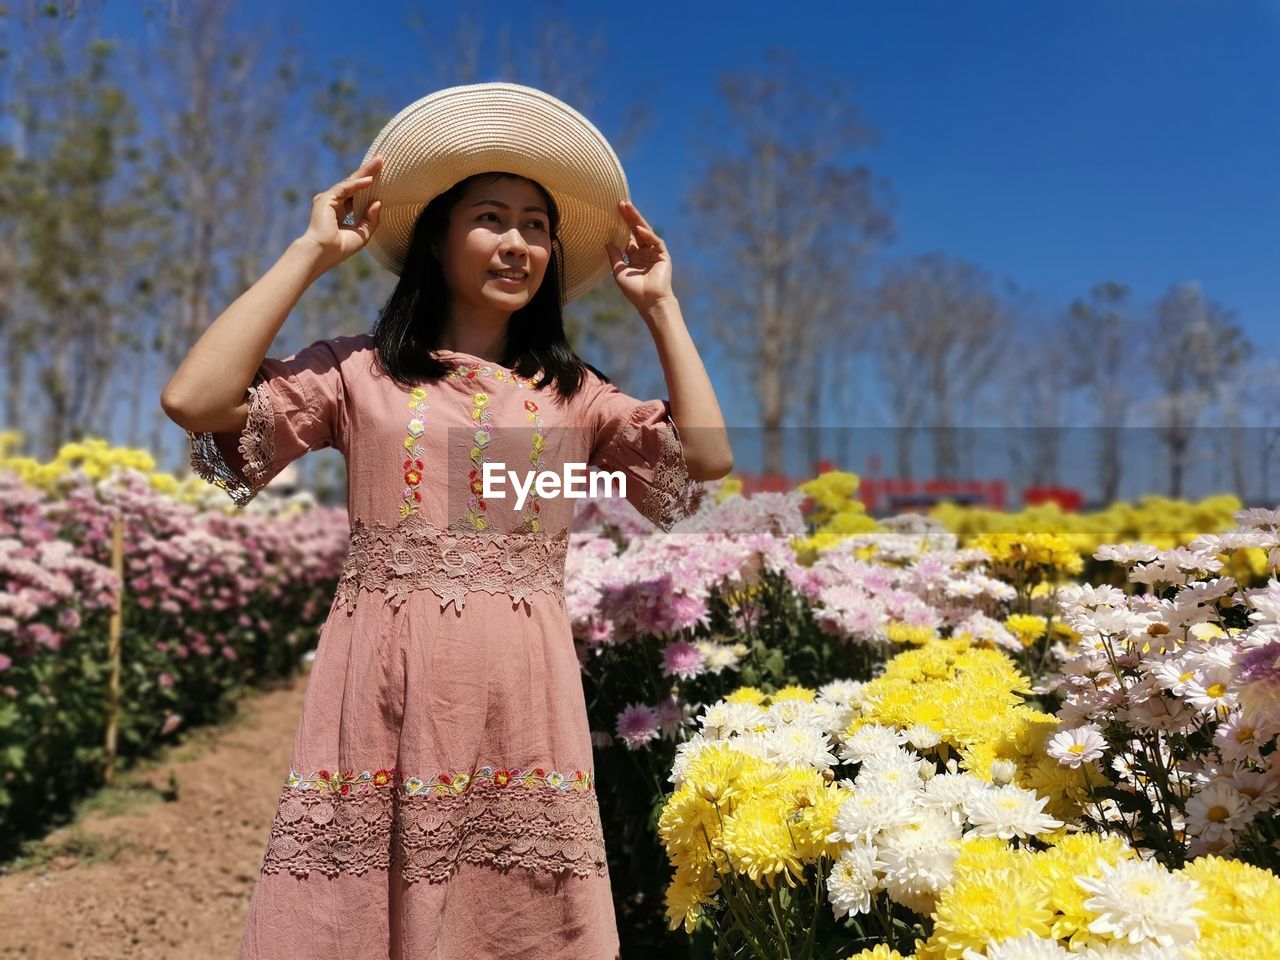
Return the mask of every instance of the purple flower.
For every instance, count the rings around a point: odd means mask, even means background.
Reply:
[[[633,704],[617,715],[617,734],[625,743],[629,749],[637,749],[658,736],[658,719],[654,709],[640,704]]]
[[[663,652],[662,669],[665,674],[678,676],[684,679],[692,679],[698,676],[702,671],[704,660],[702,652],[694,645],[685,641],[677,641],[668,645]]]

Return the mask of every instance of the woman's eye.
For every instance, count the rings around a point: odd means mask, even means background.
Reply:
[[[528,222],[531,225],[540,230],[545,230],[547,229],[541,220],[534,219]],[[498,219],[496,214],[492,212],[485,212],[480,215],[479,219],[483,220],[487,217],[491,217],[496,220]]]

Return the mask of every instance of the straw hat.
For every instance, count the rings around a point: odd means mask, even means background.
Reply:
[[[631,229],[616,207],[619,200],[629,199],[627,180],[620,162],[604,136],[579,112],[541,90],[511,83],[493,82],[445,88],[408,105],[392,118],[373,140],[364,160],[380,153],[384,163],[369,187],[353,196],[353,218],[358,221],[373,200],[382,200],[379,224],[366,247],[385,268],[400,274],[417,218],[430,200],[470,175],[491,171],[513,172],[542,184],[556,203],[560,217],[557,233],[562,251],[566,302],[584,294],[611,271],[605,241],[625,250]]]

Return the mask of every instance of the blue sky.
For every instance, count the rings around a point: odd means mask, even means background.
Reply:
[[[891,183],[899,238],[882,253],[892,259],[936,250],[967,259],[1032,294],[1032,310],[1047,316],[1104,279],[1128,283],[1139,306],[1148,305],[1176,282],[1192,281],[1238,316],[1264,364],[1279,361],[1271,336],[1280,306],[1280,0],[908,0],[832,3],[696,2],[611,5],[575,0],[455,4],[265,0],[235,5],[234,19],[250,34],[299,48],[323,81],[339,60],[367,67],[360,86],[396,109],[434,90],[424,34],[448,43],[462,16],[484,24],[537,24],[548,17],[571,20],[583,37],[602,36],[608,51],[594,82],[599,105],[587,113],[608,137],[617,134],[623,108],[643,100],[652,117],[639,142],[622,154],[634,201],[674,246],[678,294],[681,250],[700,249],[680,210],[700,172],[701,115],[717,111],[716,81],[724,72],[760,63],[770,48],[795,52],[820,81],[827,78],[849,89],[880,144],[854,158]],[[137,12],[108,2],[101,13],[108,33],[136,38]],[[715,382],[728,386],[712,343],[698,343]],[[498,74],[482,69],[479,79],[534,80]],[[407,26],[411,12],[425,23],[425,30]]]
[[[611,105],[645,98],[654,117],[637,149],[624,157],[634,199],[651,221],[680,228],[679,203],[696,173],[697,111],[716,109],[714,81],[723,71],[758,61],[769,45],[799,51],[815,74],[848,84],[882,143],[861,158],[893,183],[900,239],[885,252],[893,256],[936,250],[967,258],[1030,291],[1050,310],[1105,278],[1130,283],[1141,303],[1156,298],[1174,281],[1193,280],[1231,309],[1258,342],[1276,322],[1280,294],[1280,4],[1255,0],[1122,0],[1051,3],[1046,0],[885,0],[875,3],[655,3],[621,6],[571,0],[548,5],[479,3],[417,7],[427,24],[448,35],[461,14],[491,23],[552,12],[573,19],[585,35],[600,31],[608,42],[610,70],[598,78],[605,113],[591,118],[609,134]],[[346,56],[380,62],[393,102],[407,103],[428,91],[394,79],[418,75],[420,35],[404,28],[407,7],[394,2],[350,6],[324,2],[253,6],[285,25],[318,65]]]

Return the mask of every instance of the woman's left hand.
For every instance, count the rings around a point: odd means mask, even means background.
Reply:
[[[619,200],[619,210],[631,226],[632,234],[626,250],[626,261],[619,249],[608,241],[605,246],[611,261],[614,279],[622,292],[642,315],[647,315],[648,311],[661,300],[673,297],[671,282],[671,257],[664,242],[660,239],[632,203]]]

